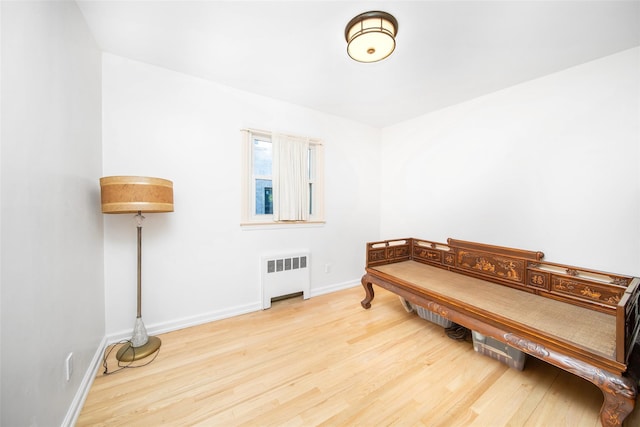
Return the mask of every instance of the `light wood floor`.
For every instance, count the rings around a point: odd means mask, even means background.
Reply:
[[[421,426],[598,426],[602,394],[594,385],[536,359],[528,357],[524,371],[517,371],[474,352],[471,344],[448,339],[441,328],[405,311],[395,295],[376,287],[376,296],[369,311],[362,309],[359,302],[365,295],[360,287],[304,300],[298,298],[275,302],[270,309],[161,335],[162,347],[158,356],[149,366],[125,370],[106,376],[99,371],[78,421],[78,426],[192,426]],[[635,410],[624,425],[640,426],[640,417]]]

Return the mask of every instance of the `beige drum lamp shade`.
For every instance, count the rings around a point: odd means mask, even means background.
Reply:
[[[140,212],[157,213],[174,211],[173,200],[173,182],[165,179],[150,177],[128,176],[112,176],[100,178],[102,212],[108,214],[135,213]]]

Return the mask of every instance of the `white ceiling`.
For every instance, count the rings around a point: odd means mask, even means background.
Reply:
[[[283,100],[379,127],[383,127],[582,63],[640,45],[640,1],[585,1],[571,0],[549,1],[356,1],[231,1],[77,0],[82,12],[99,45],[104,51],[207,79],[246,91]],[[366,64],[354,62],[347,55],[343,28],[352,17],[368,10],[383,10],[395,16],[399,24],[396,50],[390,57],[378,63]]]

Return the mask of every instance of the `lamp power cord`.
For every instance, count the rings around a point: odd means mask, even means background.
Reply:
[[[132,364],[136,361],[135,358],[135,354],[136,348],[132,344],[131,340],[124,340],[117,342],[110,345],[105,349],[102,365],[104,369],[103,374],[106,375],[110,375],[121,371],[128,368],[137,368],[144,367],[148,365],[154,361],[160,352],[159,347],[158,349],[149,360],[142,364]],[[118,359],[117,365],[117,369],[109,370],[109,363],[108,359],[114,349],[119,346],[129,344],[129,351],[133,351],[133,354],[131,362],[123,362]]]

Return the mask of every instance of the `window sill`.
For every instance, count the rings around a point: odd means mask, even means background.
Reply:
[[[284,221],[282,222],[244,223],[240,224],[242,230],[263,230],[284,229],[307,228],[314,228],[323,227],[326,222],[324,221]]]

